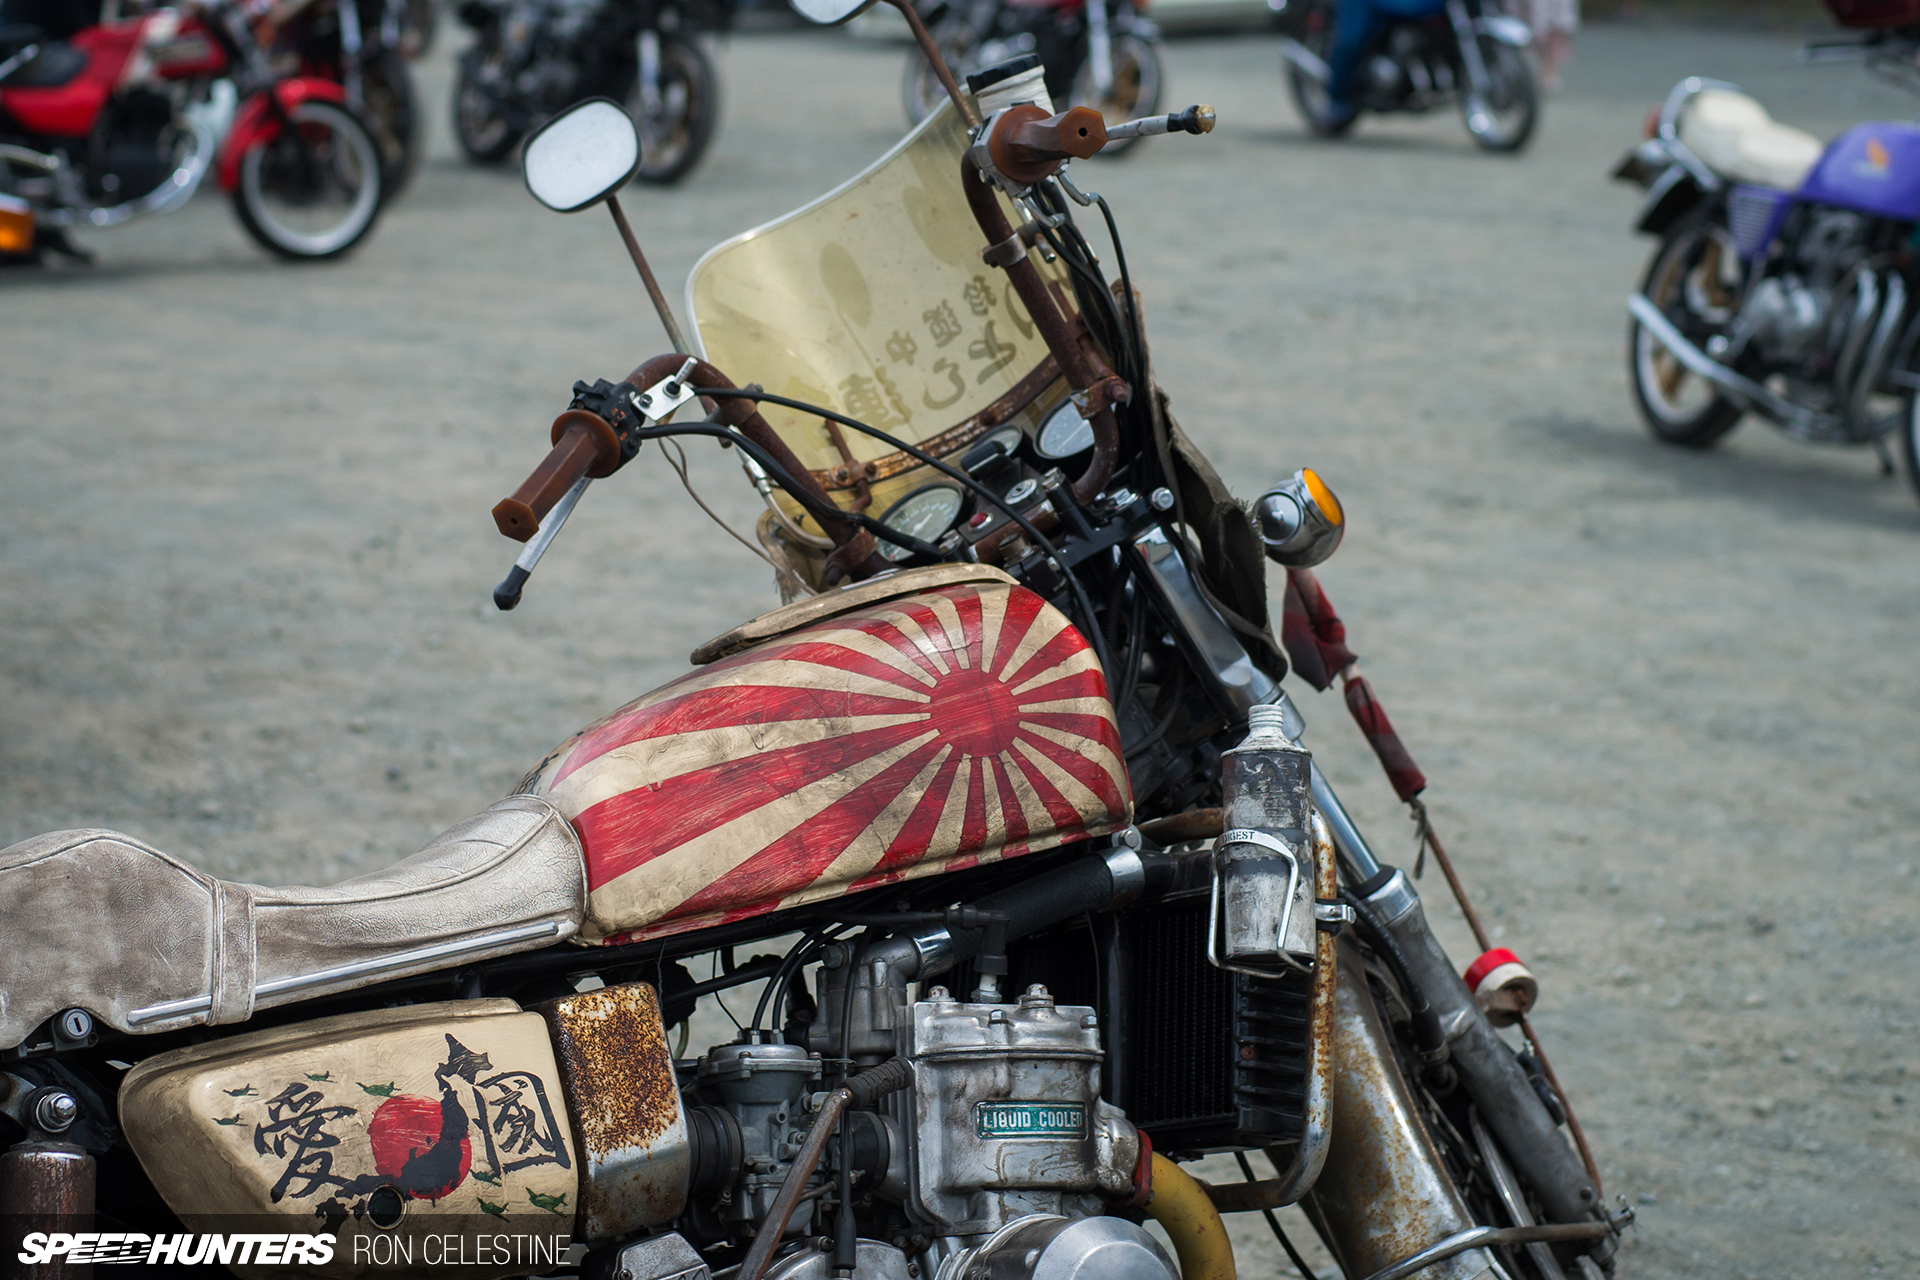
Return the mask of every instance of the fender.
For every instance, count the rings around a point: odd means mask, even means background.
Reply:
[[[232,192],[238,184],[241,160],[248,151],[277,137],[281,127],[279,113],[272,110],[265,91],[253,94],[241,107],[223,145],[218,161],[218,180],[223,191]],[[340,84],[319,77],[301,76],[276,82],[271,91],[282,112],[290,112],[304,102],[315,99],[342,104],[346,102],[345,90]]]
[[[1712,194],[1702,188],[1683,165],[1674,164],[1658,176],[1649,187],[1635,220],[1635,231],[1660,236]]]

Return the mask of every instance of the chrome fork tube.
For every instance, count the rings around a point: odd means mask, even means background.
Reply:
[[[1483,96],[1490,91],[1491,81],[1477,41],[1475,26],[1463,0],[1449,0],[1447,12],[1461,52],[1462,62],[1474,91]]]
[[[1103,101],[1113,86],[1113,64],[1111,34],[1105,0],[1085,0],[1086,19],[1088,30],[1089,55],[1095,91]]]
[[[647,27],[638,34],[639,85],[643,114],[650,120],[657,118],[661,110],[660,81],[660,39],[658,31]]]

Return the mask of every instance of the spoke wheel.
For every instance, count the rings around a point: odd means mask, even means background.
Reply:
[[[241,160],[239,182],[233,194],[236,211],[245,228],[263,246],[282,257],[300,260],[332,258],[348,252],[372,229],[382,203],[381,156],[372,135],[348,109],[330,102],[309,100],[289,111],[293,127],[247,151]]]
[[[903,83],[903,103],[912,124],[923,122],[947,97],[944,87],[933,67],[916,47],[910,55]],[[964,20],[950,19],[939,24],[930,33],[947,66],[958,81],[975,44],[972,30]]]
[[[1899,431],[1899,452],[1903,471],[1916,497],[1920,499],[1920,395],[1909,396]]]
[[[421,120],[409,67],[403,58],[393,50],[381,50],[368,60],[362,72],[363,113],[381,151],[384,198],[391,201],[411,179],[418,167]]]
[[[1697,343],[1699,330],[1722,327],[1733,319],[1737,280],[1728,278],[1739,266],[1724,230],[1701,219],[1688,219],[1671,233],[1656,253],[1643,285],[1644,294]],[[1630,319],[1628,335],[1629,372],[1636,403],[1651,433],[1663,442],[1693,449],[1709,448],[1738,424],[1743,409],[1722,395],[1715,386],[1690,372],[1637,322]]]
[[[1464,123],[1477,145],[1491,152],[1515,152],[1527,145],[1538,119],[1538,90],[1532,68],[1518,49],[1487,36],[1477,37],[1479,51],[1490,81],[1489,90],[1484,96],[1468,86],[1461,96],[1461,109]]]
[[[455,88],[452,114],[456,137],[463,152],[473,161],[483,164],[496,164],[505,159],[522,137],[520,131],[512,127],[500,111],[493,95],[482,85],[479,61],[482,55],[476,51],[462,58]]]
[[[1132,34],[1118,34],[1111,39],[1112,82],[1104,96],[1095,89],[1091,55],[1084,61],[1076,78],[1073,96],[1074,105],[1090,106],[1100,111],[1107,126],[1111,127],[1156,112],[1160,98],[1162,79],[1160,59],[1154,45]],[[1137,138],[1108,145],[1100,154],[1111,155],[1122,153],[1137,142]]]
[[[705,51],[692,40],[670,37],[660,38],[659,98],[656,110],[649,112],[642,102],[637,82],[628,104],[638,126],[642,142],[642,160],[637,180],[662,185],[678,182],[699,162],[711,141],[719,114],[719,80]]]
[[[1336,112],[1326,85],[1291,62],[1283,59],[1283,68],[1296,109],[1311,132],[1322,137],[1339,137],[1349,132],[1357,121],[1358,112]],[[1299,43],[1325,62],[1330,57],[1333,35],[1334,12],[1330,6],[1316,5],[1303,14],[1296,37]]]

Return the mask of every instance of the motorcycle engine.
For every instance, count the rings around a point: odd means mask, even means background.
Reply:
[[[897,1054],[911,1063],[913,1084],[885,1099],[876,1112],[850,1112],[787,1229],[792,1243],[776,1258],[765,1280],[828,1280],[845,1258],[826,1237],[844,1226],[838,1188],[850,1184],[859,1233],[853,1269],[859,1280],[994,1280],[1014,1276],[1072,1280],[1179,1280],[1176,1264],[1141,1226],[1105,1214],[1109,1205],[1132,1197],[1143,1141],[1121,1111],[1100,1099],[1103,1054],[1097,1017],[1091,1008],[1059,1005],[1037,984],[1013,1003],[959,1000],[935,986],[917,1003],[898,1005],[890,1018]],[[820,1091],[828,1063],[804,1045],[768,1042],[714,1045],[690,1072],[682,1066],[690,1128],[712,1135],[696,1145],[728,1151],[722,1180],[697,1172],[682,1233],[702,1245],[743,1240],[761,1227],[826,1094]],[[629,1248],[616,1267],[638,1280],[668,1280],[684,1271],[650,1266]]]
[[[1838,350],[1848,328],[1843,309],[1835,309],[1836,292],[1851,278],[1851,269],[1866,256],[1867,222],[1861,215],[1842,210],[1818,211],[1794,245],[1788,271],[1762,280],[1755,288],[1741,314],[1750,340],[1772,364],[1813,374]]]

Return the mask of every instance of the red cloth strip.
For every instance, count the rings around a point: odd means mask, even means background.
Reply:
[[[1427,786],[1427,781],[1400,740],[1387,715],[1363,676],[1353,675],[1345,682],[1344,695],[1350,712],[1375,752],[1399,798],[1404,802],[1411,802]]]

